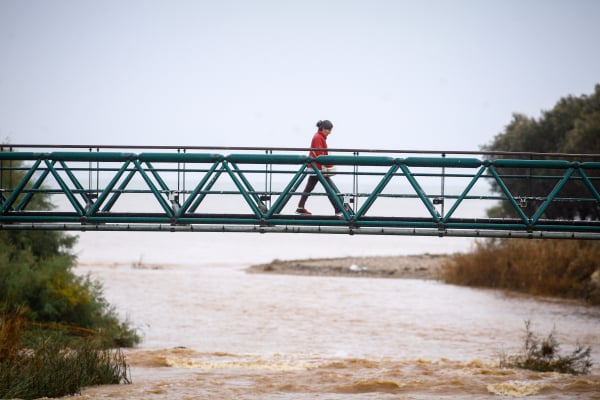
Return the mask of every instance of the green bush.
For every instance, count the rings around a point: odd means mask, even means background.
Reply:
[[[115,346],[132,346],[138,343],[140,339],[135,330],[130,327],[128,323],[119,321],[114,308],[103,298],[101,285],[90,278],[75,275],[72,270],[75,257],[66,251],[73,244],[73,239],[54,232],[24,232],[0,231],[0,312],[11,312],[18,308],[27,309],[26,316],[29,321],[41,323],[56,323],[81,327],[94,330],[100,330],[112,337]]]

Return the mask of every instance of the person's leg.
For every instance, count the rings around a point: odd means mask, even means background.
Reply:
[[[333,196],[328,193],[327,192],[329,200],[334,208],[334,211],[336,214],[341,211],[334,199],[334,196]],[[333,188],[334,186],[332,182],[330,177],[327,177],[325,178],[328,184]]]
[[[315,175],[309,175],[305,188],[298,204],[298,208],[304,208],[306,202],[309,195],[314,189],[318,181],[318,177]]]

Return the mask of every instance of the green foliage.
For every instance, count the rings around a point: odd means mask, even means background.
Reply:
[[[442,278],[448,283],[513,290],[532,294],[581,299],[593,304],[600,304],[600,283],[593,277],[599,274],[600,268],[600,243],[593,241],[502,239],[480,241],[476,242],[474,250],[470,253],[453,255],[442,267]]]
[[[20,339],[23,337],[22,330],[26,324],[23,310],[18,310],[14,313],[6,313],[0,321],[0,398],[16,398],[31,399],[43,397],[58,397],[75,394],[83,387],[92,385],[130,383],[129,368],[126,363],[123,353],[118,349],[114,350],[104,347],[104,342],[97,337],[77,338],[67,338],[60,332],[38,334],[32,342],[24,346]]]
[[[578,345],[570,355],[560,355],[560,346],[552,331],[545,339],[538,339],[530,329],[530,321],[525,321],[526,331],[524,348],[522,354],[510,356],[502,355],[500,361],[500,367],[505,368],[518,368],[544,372],[555,372],[579,375],[589,373],[592,366],[591,357],[591,347],[583,347]]]
[[[578,97],[569,96],[558,101],[552,110],[543,112],[539,119],[530,118],[521,114],[514,114],[513,119],[506,127],[504,132],[497,135],[489,145],[484,146],[484,150],[493,151],[558,153],[600,154],[600,85],[596,85],[594,93],[589,96],[585,95]],[[530,215],[541,206],[542,201],[535,198],[547,196],[552,190],[564,173],[564,170],[544,171],[547,176],[543,179],[525,179],[530,175],[540,175],[541,171],[525,169],[501,168],[498,172],[505,177],[505,182],[513,197],[528,197],[529,201],[523,212]],[[545,213],[548,218],[584,219],[588,218],[596,220],[600,219],[600,209],[583,181],[572,180],[561,190],[560,197],[589,197],[591,201],[581,202],[556,202],[550,205]],[[515,212],[506,200],[502,204],[503,216],[516,216]],[[500,188],[494,184],[493,189],[500,194]],[[585,171],[588,176],[593,177],[593,171]],[[556,157],[551,155],[548,159]]]
[[[506,126],[505,131],[495,136],[491,143],[483,148],[492,151],[532,152],[541,152],[595,154],[600,153],[600,139],[596,134],[600,128],[599,120],[600,116],[600,84],[597,84],[593,94],[589,96],[585,95],[578,97],[570,96],[560,99],[552,110],[543,112],[541,117],[537,120],[518,113],[513,114],[513,120]]]
[[[0,312],[10,312],[23,306],[27,311],[26,316],[31,321],[45,323],[58,323],[102,331],[110,334],[115,345],[131,346],[139,342],[139,337],[126,323],[120,322],[113,307],[103,298],[101,285],[88,276],[82,277],[75,275],[72,270],[73,256],[60,248],[70,246],[72,242],[71,238],[65,238],[50,232],[34,232],[35,241],[26,232],[0,231]]]

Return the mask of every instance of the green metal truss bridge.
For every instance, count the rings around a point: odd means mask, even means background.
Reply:
[[[3,145],[0,149],[0,230],[138,231],[299,233],[542,238],[567,239],[600,239],[600,155],[373,150],[365,149],[329,149],[330,155],[310,158],[306,148],[78,146],[26,145]],[[313,215],[296,215],[295,208],[309,174],[316,175],[320,182],[306,204]],[[312,162],[336,166],[336,175],[329,181]],[[488,218],[485,210],[502,205],[512,217]],[[342,211],[342,216],[335,216],[327,198],[332,197]],[[57,207],[51,209],[45,200],[49,197]]]

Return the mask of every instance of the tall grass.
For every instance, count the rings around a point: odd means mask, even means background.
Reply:
[[[105,341],[96,336],[79,338],[68,336],[61,332],[42,331],[38,330],[31,345],[24,346],[22,341],[25,324],[24,313],[20,311],[12,314],[4,314],[0,327],[0,398],[12,398],[33,399],[43,397],[58,397],[78,393],[82,387],[103,384],[131,383],[128,366],[120,349],[111,349],[104,346]]]
[[[514,290],[532,294],[582,299],[592,304],[600,304],[600,284],[593,279],[600,273],[600,244],[594,241],[506,239],[478,241],[471,253],[454,255],[441,267],[442,278],[444,282],[471,286],[497,288]]]

